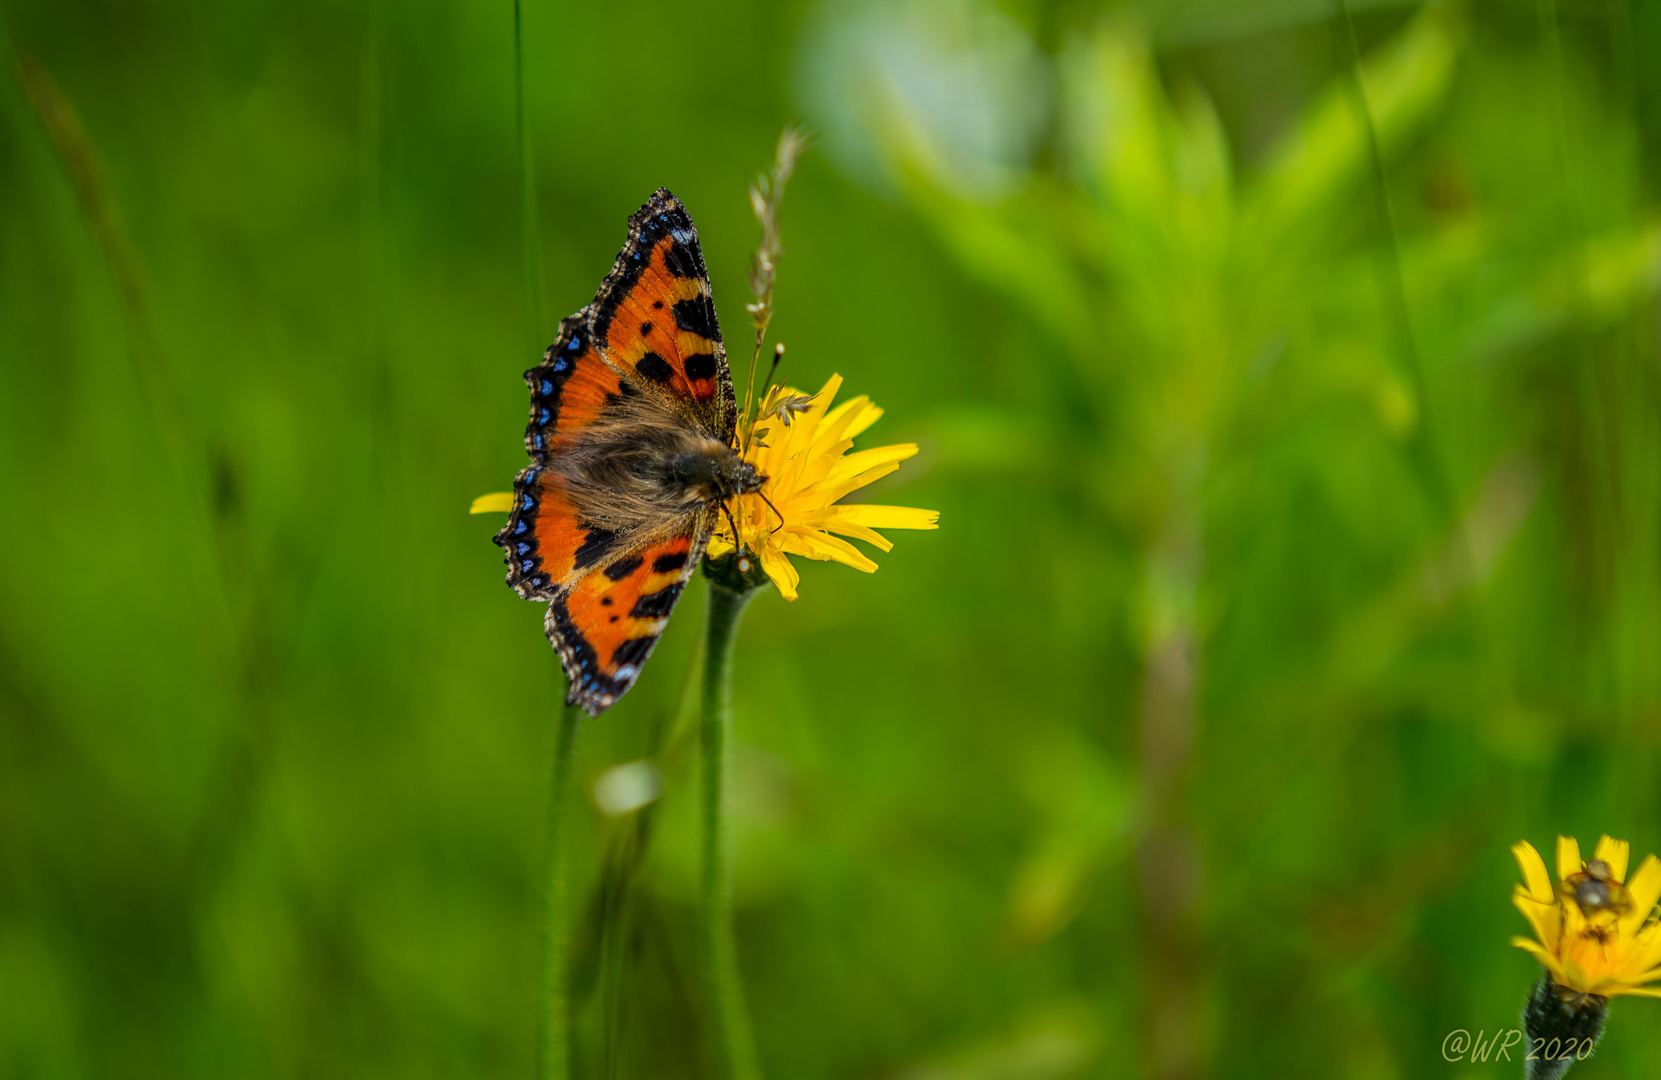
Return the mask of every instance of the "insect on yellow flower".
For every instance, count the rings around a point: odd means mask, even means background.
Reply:
[[[1661,931],[1656,905],[1661,896],[1661,860],[1650,854],[1629,878],[1629,843],[1606,836],[1600,838],[1591,859],[1583,861],[1577,840],[1559,836],[1556,853],[1559,884],[1553,889],[1543,858],[1529,842],[1521,841],[1512,848],[1524,880],[1514,888],[1514,903],[1531,924],[1538,940],[1513,936],[1511,943],[1532,953],[1548,971],[1562,995],[1596,995],[1605,999],[1622,994],[1661,997],[1661,988],[1647,985],[1661,979]]]
[[[755,554],[763,569],[787,601],[796,599],[799,576],[787,555],[798,555],[821,561],[834,560],[867,573],[876,571],[878,565],[842,537],[853,537],[886,552],[893,546],[876,528],[937,529],[937,511],[881,505],[839,503],[841,498],[896,470],[901,462],[917,454],[918,446],[910,443],[863,450],[849,454],[854,438],[872,425],[884,412],[863,396],[830,406],[843,380],[834,374],[818,393],[810,396],[786,387],[775,388],[762,403],[749,438],[745,440],[744,456],[766,479],[760,491],[735,497],[730,508],[743,548]],[[734,549],[733,525],[722,520],[709,543],[708,553],[715,558]]]

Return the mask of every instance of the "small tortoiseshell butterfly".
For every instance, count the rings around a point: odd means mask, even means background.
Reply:
[[[699,239],[684,206],[662,187],[629,220],[629,238],[591,303],[563,321],[542,362],[524,374],[533,396],[525,446],[534,463],[516,477],[512,515],[493,541],[506,550],[507,583],[526,599],[549,601],[544,627],[569,679],[568,704],[581,705],[592,718],[616,702],[635,682],[698,562],[727,499],[759,489],[764,478],[733,449],[738,409]]]

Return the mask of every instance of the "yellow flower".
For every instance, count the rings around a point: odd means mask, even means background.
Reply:
[[[1534,847],[1523,840],[1512,848],[1525,881],[1514,889],[1514,903],[1532,925],[1538,940],[1513,936],[1511,943],[1535,955],[1563,991],[1609,997],[1625,994],[1661,997],[1661,988],[1643,985],[1661,979],[1661,927],[1657,920],[1656,900],[1661,899],[1661,861],[1649,854],[1628,881],[1629,843],[1602,836],[1591,860],[1582,862],[1576,839],[1559,836],[1557,848],[1558,886],[1554,892],[1544,861]]]
[[[829,407],[843,380],[835,374],[812,398],[790,388],[776,388],[762,404],[744,455],[766,479],[760,491],[735,498],[731,508],[743,546],[757,556],[762,567],[787,601],[796,599],[799,576],[787,556],[793,554],[821,561],[834,560],[867,573],[876,571],[878,565],[842,537],[860,539],[887,553],[893,546],[875,528],[936,529],[937,511],[888,506],[838,503],[841,498],[896,470],[900,462],[917,454],[917,444],[903,444],[864,450],[844,456],[857,436],[871,426],[883,413],[863,396]],[[731,527],[724,519],[709,543],[709,554],[715,558],[735,548]]]

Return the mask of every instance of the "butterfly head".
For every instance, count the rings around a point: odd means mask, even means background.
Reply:
[[[673,481],[683,489],[707,504],[723,503],[734,497],[759,490],[767,478],[759,473],[753,464],[745,461],[733,448],[709,439],[704,444],[674,455],[668,462]]]
[[[730,497],[759,491],[768,478],[760,474],[753,464],[733,454],[735,464],[731,472],[731,487]]]

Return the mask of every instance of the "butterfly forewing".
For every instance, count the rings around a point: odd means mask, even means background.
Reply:
[[[629,239],[589,308],[589,327],[607,361],[636,377],[644,390],[666,396],[691,411],[711,437],[730,444],[736,424],[734,394],[707,272],[696,230],[683,206],[667,189],[661,188],[629,220]]]
[[[597,529],[582,522],[565,478],[552,463],[601,422],[608,406],[622,395],[623,374],[604,362],[588,337],[587,308],[561,321],[559,334],[541,363],[524,374],[531,391],[531,414],[525,437],[526,448],[534,463],[516,477],[513,509],[505,526],[493,539],[507,552],[508,584],[528,599],[549,599],[559,587],[570,584],[615,546],[615,530]]]

